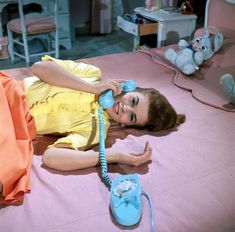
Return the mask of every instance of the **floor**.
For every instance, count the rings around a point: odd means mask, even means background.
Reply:
[[[66,49],[62,48],[60,51],[60,59],[66,59],[75,60],[81,58],[85,58],[98,56],[102,55],[132,51],[133,39],[131,35],[120,30],[117,30],[109,34],[103,35],[80,35],[76,37],[75,41],[73,41],[71,49]],[[0,70],[4,70],[13,68],[26,67],[25,61],[19,58],[16,60],[13,65],[10,59],[0,60]]]

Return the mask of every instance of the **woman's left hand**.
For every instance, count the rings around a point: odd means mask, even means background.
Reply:
[[[117,162],[121,163],[136,166],[138,166],[150,160],[152,153],[152,148],[149,143],[148,140],[145,144],[145,147],[143,153],[136,154],[130,153],[120,153],[119,156],[119,161]]]

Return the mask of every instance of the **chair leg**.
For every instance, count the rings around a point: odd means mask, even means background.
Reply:
[[[56,30],[55,35],[55,57],[58,58],[59,58],[59,39],[58,30]]]
[[[26,64],[27,68],[29,66],[30,62],[29,50],[27,37],[26,33],[21,34],[23,35],[24,50],[25,54]]]
[[[46,40],[47,42],[47,51],[49,51],[50,52],[52,48],[51,43],[50,34],[47,34]]]
[[[10,57],[10,58],[13,64],[15,60],[14,52],[13,49],[14,49],[13,46],[14,46],[13,39],[13,32],[10,30],[8,24],[7,26],[8,42],[8,50]]]

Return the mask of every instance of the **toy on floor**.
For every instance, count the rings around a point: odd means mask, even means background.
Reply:
[[[228,73],[220,77],[220,83],[225,93],[229,98],[233,104],[234,106],[235,104],[235,82],[232,75]]]
[[[165,58],[168,60],[173,64],[183,73],[187,75],[190,75],[194,73],[204,61],[210,58],[219,50],[223,43],[223,34],[219,32],[215,34],[211,35],[209,35],[208,30],[204,30],[206,31],[203,36],[198,36],[193,39],[191,43],[189,43],[186,41],[182,39],[178,42],[179,49],[180,50],[176,51],[172,48],[167,49],[165,53]]]

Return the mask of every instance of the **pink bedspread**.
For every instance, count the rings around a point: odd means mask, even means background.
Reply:
[[[203,63],[199,70],[194,75],[190,76],[185,76],[181,74],[174,78],[174,83],[180,87],[190,90],[192,92],[192,96],[198,100],[209,105],[225,110],[230,111],[235,111],[235,106],[231,104],[228,98],[223,91],[219,82],[221,76],[226,73],[231,73],[235,78],[235,45],[234,43],[235,39],[235,35],[234,31],[227,30],[223,30],[224,42],[222,48],[215,54],[213,58]]]
[[[153,207],[155,223],[155,231],[164,232],[218,232],[235,230],[235,113],[223,110],[203,104],[191,96],[191,92],[177,87],[173,84],[175,72],[168,68],[154,62],[151,56],[142,52],[132,52],[87,59],[81,61],[93,64],[101,68],[104,78],[115,78],[134,79],[140,86],[151,86],[160,90],[173,104],[178,112],[186,114],[188,120],[179,129],[168,133],[161,132],[153,134],[147,134],[128,129],[112,128],[109,133],[108,140],[108,149],[116,149],[138,153],[143,150],[145,141],[149,140],[153,148],[152,162],[135,168],[123,165],[109,165],[109,171],[111,179],[120,174],[131,173],[139,173],[142,187],[150,196],[153,202]],[[12,206],[0,209],[0,232],[16,232],[20,231],[29,232],[91,232],[104,231],[111,232],[126,231],[145,232],[150,231],[150,215],[147,200],[143,198],[144,205],[141,222],[134,227],[126,228],[117,225],[110,215],[109,206],[109,191],[100,180],[100,167],[86,169],[73,172],[58,172],[44,168],[41,162],[41,156],[34,154],[31,178],[32,186],[32,192],[26,195],[24,204],[20,206]],[[165,61],[161,56],[162,49],[152,51],[159,53],[160,60]],[[220,65],[226,69],[228,65],[235,65],[226,62]],[[213,92],[214,81],[213,85],[205,94]],[[211,72],[205,66],[205,71]],[[16,72],[11,70],[11,75]],[[16,71],[21,74],[21,69]]]

